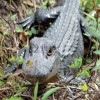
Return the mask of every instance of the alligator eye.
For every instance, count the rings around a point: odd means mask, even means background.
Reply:
[[[53,46],[51,48],[50,46],[49,52],[48,50],[47,56],[51,56],[54,52],[56,48],[57,47]]]
[[[38,47],[37,45],[33,44],[31,45],[30,46],[30,53],[33,53],[31,52],[35,53],[37,51]]]

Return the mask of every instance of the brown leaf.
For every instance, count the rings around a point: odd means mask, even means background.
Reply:
[[[17,69],[13,75],[16,76],[17,76],[22,73],[22,69],[18,69],[18,71]]]
[[[23,43],[23,44],[27,44],[27,38],[28,36],[26,31],[23,35],[23,32],[21,35],[20,33],[20,37],[19,35],[20,39]]]

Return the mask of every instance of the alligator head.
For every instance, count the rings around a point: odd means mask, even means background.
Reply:
[[[22,66],[23,71],[26,75],[31,77],[35,79],[36,80],[48,80],[54,76],[55,75],[56,75],[59,70],[60,66],[60,55],[57,49],[52,40],[48,40],[50,39],[44,37],[38,38],[34,37],[36,38],[33,38],[30,42],[30,49],[27,50],[25,54],[25,58],[24,62]]]

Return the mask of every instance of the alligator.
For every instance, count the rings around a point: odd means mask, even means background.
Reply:
[[[83,38],[80,25],[80,11],[79,0],[62,0],[62,2],[59,6],[49,9],[41,9],[41,8],[37,10],[25,19],[17,24],[23,25],[22,26],[23,28],[28,29],[30,28],[35,21],[40,22],[45,22],[49,19],[55,19],[55,20],[51,26],[46,30],[42,37],[35,37],[30,40],[30,48],[27,48],[24,53],[24,61],[22,65],[22,69],[25,74],[29,77],[35,78],[34,79],[34,80],[45,81],[43,80],[47,81],[56,75],[58,76],[61,81],[65,81],[71,76],[75,73],[76,73],[77,69],[72,69],[68,67],[73,63],[73,62],[76,58],[83,57],[84,53]]]

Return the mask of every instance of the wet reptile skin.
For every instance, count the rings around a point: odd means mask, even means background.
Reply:
[[[72,69],[71,69],[67,66],[70,66],[76,58],[81,57],[83,57],[84,52],[83,39],[82,34],[80,28],[80,21],[79,4],[79,0],[63,0],[62,3],[64,5],[61,5],[55,8],[47,10],[41,9],[40,9],[32,14],[32,15],[28,17],[23,21],[18,24],[21,24],[23,27],[30,28],[31,24],[34,23],[34,19],[35,20],[43,22],[47,19],[57,18],[56,19],[52,25],[46,31],[42,37],[34,37],[34,38],[30,40],[31,52],[30,54],[29,49],[26,50],[24,59],[25,59],[23,64],[22,67],[23,71],[27,76],[35,78],[33,79],[36,80],[48,80],[57,74],[62,81],[66,81],[69,76],[74,74],[73,73],[77,71]]]

